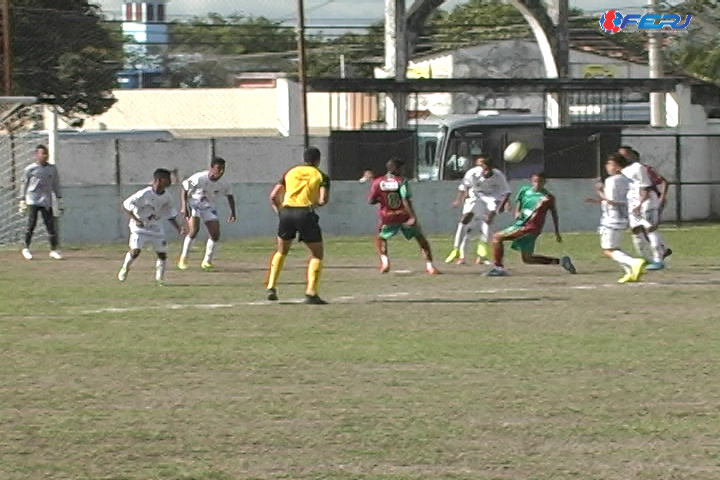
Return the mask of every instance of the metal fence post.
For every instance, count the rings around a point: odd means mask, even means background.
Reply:
[[[682,173],[681,148],[681,138],[680,134],[675,134],[675,167],[676,189],[676,226],[681,227],[683,222],[682,217],[682,196],[683,192]]]

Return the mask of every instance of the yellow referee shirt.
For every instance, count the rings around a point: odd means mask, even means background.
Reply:
[[[285,192],[282,204],[285,207],[311,207],[317,205],[319,200],[321,186],[329,189],[330,184],[329,177],[315,166],[311,165],[299,165],[287,171],[279,183],[285,187]]]

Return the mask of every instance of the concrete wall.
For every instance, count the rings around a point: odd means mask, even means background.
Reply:
[[[70,244],[125,242],[127,237],[127,221],[120,209],[121,201],[143,185],[117,187],[109,186],[74,187],[65,190],[65,204],[68,212],[61,220],[63,243]],[[376,209],[366,203],[367,185],[354,182],[334,182],[332,186],[332,202],[320,211],[321,223],[326,235],[369,235],[376,229]],[[271,184],[249,184],[234,184],[234,192],[238,205],[239,221],[232,225],[222,223],[224,239],[234,239],[250,237],[274,237],[276,230],[276,218],[266,201]],[[449,243],[461,212],[450,205],[456,194],[457,182],[424,182],[412,184],[412,189],[416,208],[425,232],[432,234],[447,234]],[[581,200],[592,194],[592,180],[550,180],[547,187],[557,195],[562,231],[594,231],[597,227],[600,213],[597,205],[586,204]],[[498,218],[498,227],[509,225],[511,218],[507,213]],[[525,182],[511,182],[515,191]],[[228,212],[224,203],[220,208],[223,218]],[[173,186],[172,196],[178,195]],[[551,229],[550,218],[546,228]]]
[[[277,138],[255,137],[208,139],[176,139],[169,141],[161,138],[117,139],[118,155],[116,159],[116,140],[110,137],[88,136],[61,137],[58,162],[64,186],[112,185],[116,183],[116,164],[120,165],[120,182],[125,185],[142,183],[149,179],[154,169],[160,167],[176,170],[181,177],[185,177],[208,166],[214,142],[215,154],[226,159],[228,163],[227,178],[232,182],[274,182],[291,166],[302,160],[303,139],[299,137],[283,137]],[[328,137],[312,138],[311,144],[318,147],[327,159]],[[28,148],[34,148],[34,144],[28,144]]]

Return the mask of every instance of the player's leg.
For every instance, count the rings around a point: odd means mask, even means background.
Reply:
[[[404,233],[407,239],[415,238],[421,250],[421,252],[426,263],[426,272],[429,274],[437,274],[441,273],[434,266],[431,247],[429,242],[422,232],[419,226],[416,225],[411,227],[404,227]]]
[[[635,249],[639,256],[645,259],[650,259],[649,250],[649,241],[645,227],[645,223],[641,216],[631,213],[629,216],[629,224],[632,234],[632,241]]]
[[[307,275],[307,285],[305,299],[305,303],[319,305],[328,303],[318,296],[318,288],[323,266],[324,252],[324,248],[321,229],[319,223],[319,216],[313,212],[309,212],[298,226],[299,228],[299,240],[306,244],[311,253],[311,257],[308,264]]]
[[[621,249],[622,239],[622,230],[605,227],[600,227],[600,241],[603,254],[613,260],[620,264],[626,274],[619,279],[619,283],[635,282],[639,280],[644,272],[645,266],[647,262],[643,259],[635,258],[631,257]]]
[[[164,285],[165,276],[167,261],[167,241],[163,238],[155,237],[152,239],[154,249],[157,256],[156,265],[156,274],[155,278],[157,285],[161,286]]]
[[[180,258],[178,264],[178,268],[181,270],[186,270],[188,266],[189,255],[193,244],[199,232],[200,223],[200,219],[196,212],[193,210],[187,221],[188,227],[188,232],[184,239]]]
[[[34,205],[30,205],[28,209],[28,222],[25,235],[25,246],[23,250],[22,249],[22,254],[26,259],[30,260],[33,258],[30,250],[30,246],[32,241],[33,234],[37,224],[37,220],[40,208],[40,207]]]
[[[126,254],[123,264],[118,274],[118,280],[125,281],[128,275],[131,266],[140,255],[146,239],[144,235],[133,232],[131,232],[129,242],[129,250]]]
[[[456,260],[465,258],[464,251],[468,234],[469,224],[473,219],[476,206],[476,199],[469,199],[464,203],[461,217],[457,227],[453,245],[453,249],[445,260],[446,263],[451,263]]]
[[[381,273],[386,273],[390,271],[390,263],[389,259],[387,241],[394,236],[400,231],[400,225],[380,225],[378,232],[378,234],[375,239],[375,245],[381,261],[381,268],[380,266]]]
[[[51,250],[49,254],[51,258],[59,260],[63,259],[62,253],[58,249],[59,241],[57,233],[55,217],[52,208],[43,208],[40,210],[46,230]]]
[[[565,256],[560,258],[534,254],[537,239],[539,235],[535,233],[529,233],[514,240],[512,247],[514,249],[520,251],[522,260],[524,264],[545,265],[559,265],[569,273],[574,274],[578,273],[569,256]]]
[[[277,283],[285,261],[286,257],[297,234],[297,228],[295,222],[296,209],[288,208],[284,208],[280,210],[278,217],[278,229],[276,243],[276,250],[272,257],[268,276],[267,289],[267,299],[273,301],[278,300],[277,289]]]
[[[494,218],[489,221],[487,219],[490,213],[494,211],[496,207],[495,202],[481,201],[478,216],[481,221],[480,230],[481,228],[480,239],[477,248],[477,256],[476,263],[483,263],[487,262],[489,251],[488,244],[491,242],[493,233],[492,228],[494,222]]]
[[[207,241],[205,256],[201,265],[203,270],[210,271],[213,267],[213,262],[218,250],[220,237],[220,222],[217,220],[210,220],[205,222],[209,237]]]
[[[645,222],[647,222],[646,232],[648,241],[650,246],[650,253],[652,261],[647,267],[647,270],[661,270],[665,268],[664,260],[666,256],[666,249],[661,234],[657,231],[659,224],[659,215],[657,209],[649,209],[644,211],[642,215]]]
[[[504,267],[504,242],[513,241],[517,238],[520,238],[524,233],[520,227],[516,226],[511,226],[501,231],[492,236],[492,247],[494,264],[493,268],[486,273],[486,276],[506,276],[507,273]]]

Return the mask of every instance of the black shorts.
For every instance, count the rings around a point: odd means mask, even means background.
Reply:
[[[312,208],[296,207],[282,207],[279,212],[278,237],[286,241],[293,240],[297,237],[299,241],[306,243],[317,243],[322,242],[322,234],[319,222],[319,217]]]

